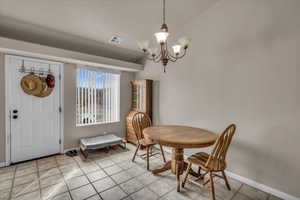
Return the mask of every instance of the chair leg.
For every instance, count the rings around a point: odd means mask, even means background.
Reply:
[[[198,173],[200,177],[201,175],[201,167],[199,165],[198,169]]]
[[[146,149],[147,153],[146,157],[147,161],[147,169],[149,172],[149,152],[151,147],[149,146],[147,146]]]
[[[223,172],[222,170],[222,174],[224,178],[226,186],[227,186],[228,190],[231,190],[231,188],[228,181],[227,177],[224,170]]]
[[[161,152],[162,157],[164,162],[166,163],[165,155],[164,154],[163,147],[159,144]]]
[[[190,168],[191,170],[192,163],[190,162],[189,161],[188,166],[186,170],[186,172],[183,179],[182,186],[184,188],[186,182],[189,174]]]
[[[140,147],[140,145],[139,143],[135,151],[133,158],[132,157],[132,162],[136,161],[135,160],[135,158]]]
[[[213,177],[213,173],[211,172],[209,172],[210,181],[211,191],[211,199],[214,200],[215,200],[215,193],[214,186]]]

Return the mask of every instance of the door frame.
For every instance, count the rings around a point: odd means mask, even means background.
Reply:
[[[10,102],[10,94],[9,92],[11,88],[10,89],[9,70],[9,64],[8,62],[9,58],[16,58],[32,60],[33,61],[46,62],[58,64],[59,66],[60,75],[58,79],[60,83],[59,91],[59,95],[61,111],[59,117],[60,115],[60,129],[59,127],[60,133],[60,153],[64,153],[64,72],[63,68],[65,63],[50,60],[44,59],[35,58],[22,56],[9,54],[4,54],[4,58],[5,80],[5,139],[5,152],[6,150],[5,157],[5,165],[8,166],[11,164],[11,123]]]

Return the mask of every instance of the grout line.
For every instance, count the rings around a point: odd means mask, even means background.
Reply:
[[[9,194],[9,199],[12,199],[13,187],[14,187],[15,177],[17,169],[17,166],[16,166],[13,173],[12,183]]]
[[[35,161],[37,170],[37,174],[38,182],[39,187],[40,199],[42,199],[41,184],[40,179],[40,171],[39,170],[37,161]]]

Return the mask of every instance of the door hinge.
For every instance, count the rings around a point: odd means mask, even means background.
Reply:
[[[59,139],[59,144],[61,144],[61,139]]]
[[[61,80],[61,74],[59,74],[59,80]]]
[[[59,107],[59,113],[62,113],[62,107]]]

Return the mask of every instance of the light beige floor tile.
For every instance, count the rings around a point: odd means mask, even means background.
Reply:
[[[93,163],[89,163],[91,164],[86,164],[82,166],[81,167],[82,171],[87,174],[88,173],[93,172],[101,169],[100,168],[98,165],[97,165]]]
[[[34,182],[27,183],[22,185],[17,186],[12,189],[12,195],[13,197],[17,197],[24,194],[39,190],[39,185],[38,181],[34,181]]]
[[[60,194],[52,198],[52,200],[71,200],[71,198],[69,192],[61,194]]]
[[[15,175],[16,177],[23,176],[30,174],[35,173],[37,172],[37,168],[36,166],[34,167],[23,168],[21,169],[17,168],[17,170]]]
[[[112,188],[105,191],[101,193],[100,192],[101,197],[105,200],[120,200],[126,197],[128,195],[124,192],[123,192],[119,186],[116,186]]]
[[[252,199],[241,193],[237,193],[232,199],[233,200],[255,200],[257,199]]]
[[[12,171],[8,172],[7,172],[0,174],[0,181],[5,181],[6,180],[13,179],[14,175],[14,172]]]
[[[143,189],[137,192],[133,193],[130,197],[134,200],[141,200],[139,199],[148,200],[154,200],[158,199],[158,195],[153,192],[147,188],[143,188]]]
[[[12,182],[14,181],[10,179],[10,180],[1,181],[0,184],[0,191],[3,190],[4,190],[8,189],[12,187]]]
[[[37,161],[38,166],[41,165],[52,163],[56,163],[55,157],[53,156],[50,157],[39,159]]]
[[[241,193],[249,197],[250,198],[257,200],[266,200],[268,198],[268,194],[262,191],[258,190],[257,189],[247,185],[242,185],[241,190],[240,188],[239,193]]]
[[[16,165],[13,165],[11,166],[0,168],[0,175],[6,173],[10,172],[14,172],[16,168]]]
[[[172,190],[172,191],[166,194],[162,199],[165,200],[190,200],[190,198],[189,197],[184,195],[183,193],[179,193],[175,190]],[[197,200],[201,200],[203,199],[199,199]]]
[[[100,167],[104,168],[109,167],[113,165],[115,165],[115,164],[112,160],[108,159],[102,159],[104,160],[97,161],[97,163]]]
[[[96,189],[98,191],[96,192],[101,192],[110,188],[114,186],[115,186],[115,184],[111,178],[109,177],[105,177],[107,178],[101,179],[99,180],[93,183],[92,183]]]
[[[17,200],[41,200],[40,193],[40,191],[36,191],[34,192],[28,193],[18,197],[12,199]]]
[[[38,170],[41,171],[48,170],[52,168],[56,168],[58,166],[56,162],[57,161],[53,161],[53,162],[44,163],[42,164],[38,164]]]
[[[107,176],[105,172],[101,170],[100,170],[87,174],[88,179],[92,182],[94,182],[98,180],[106,177]]]
[[[112,175],[111,177],[115,182],[119,184],[127,181],[132,178],[134,177],[130,174],[126,172],[128,171],[120,171],[122,172]]]
[[[121,200],[134,200],[129,196],[123,199]]]
[[[67,165],[61,166],[59,168],[65,178],[68,179],[75,177],[84,175],[81,169],[75,164],[76,165],[72,164],[71,165]]]
[[[102,200],[98,194],[97,194],[93,196],[88,198],[88,199],[85,200]]]
[[[147,172],[139,176],[137,176],[137,179],[145,185],[148,185],[158,180],[159,178],[158,176],[154,175],[150,172]]]
[[[67,165],[71,164],[75,164],[76,162],[71,158],[66,158],[64,159],[57,159],[57,162],[59,166]]]
[[[139,181],[135,178],[134,178],[132,179],[131,179],[128,181],[121,184],[120,187],[128,194],[134,193],[135,192],[139,190],[145,186]]]
[[[59,184],[64,182],[64,178],[63,180],[62,175],[58,174],[59,175],[56,175],[48,177],[41,179],[40,178],[40,183],[42,188],[52,185]]]
[[[77,188],[81,186],[89,184],[89,183],[88,179],[84,176],[78,176],[80,177],[76,177],[66,180],[68,186],[70,190]]]
[[[109,167],[108,167],[103,170],[109,175],[112,175],[122,171],[123,169],[116,165],[114,165]]]
[[[18,164],[17,165],[17,171],[29,168],[36,168],[37,166],[37,162],[35,161],[29,161],[27,162],[22,163]]]
[[[142,174],[148,172],[146,170],[140,167],[136,167],[138,166],[134,167],[133,167],[127,170],[127,172],[133,176],[137,176],[142,175]]]
[[[96,192],[94,188],[89,184],[90,185],[86,185],[76,189],[75,190],[71,190],[70,192],[73,200],[83,200],[96,194]]]
[[[27,175],[18,177],[17,176],[14,180],[14,186],[16,186],[27,183],[32,182],[38,180],[38,176],[37,173],[35,173]]]
[[[126,161],[118,163],[116,164],[119,166],[123,169],[126,170],[131,168],[132,167],[136,166],[135,162],[134,164],[131,160],[127,161]]]
[[[10,191],[8,190],[0,190],[0,200],[8,200],[10,195]]]
[[[59,184],[58,184],[47,187],[41,189],[42,198],[45,199],[51,199],[59,194],[67,192],[68,190],[67,185],[66,187],[65,183],[61,183]]]
[[[39,175],[41,179],[44,178],[51,176],[58,175],[56,174],[61,174],[60,170],[57,168],[50,168],[52,169],[44,170],[39,172]]]
[[[150,190],[151,190],[157,194],[158,196],[162,196],[174,189],[175,189],[175,183],[174,186],[172,186],[166,183],[161,180],[159,180],[157,181],[152,183],[148,186]]]

